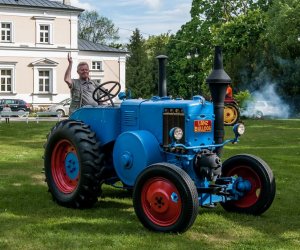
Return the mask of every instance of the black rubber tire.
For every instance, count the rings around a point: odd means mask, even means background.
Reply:
[[[190,177],[185,171],[178,167],[174,165],[166,163],[160,163],[149,166],[145,169],[138,177],[135,184],[133,194],[133,205],[137,216],[141,222],[147,229],[155,231],[164,232],[171,232],[180,233],[185,231],[192,226],[197,216],[199,207],[197,190],[194,183]],[[178,218],[176,218],[168,225],[159,225],[159,223],[155,223],[147,214],[147,213],[143,207],[143,189],[151,179],[155,179],[156,178],[162,178],[176,187],[178,191],[181,203],[180,204],[180,210],[178,213]]]
[[[63,117],[65,116],[65,114],[64,110],[60,109],[56,110],[57,113],[60,113],[60,116]]]
[[[53,198],[58,204],[66,207],[81,208],[85,208],[93,206],[101,192],[101,186],[103,179],[103,161],[104,155],[101,151],[100,145],[96,138],[95,133],[90,130],[89,126],[79,121],[69,120],[65,120],[56,124],[48,135],[46,144],[44,146],[45,150],[44,157],[44,162],[46,181]],[[63,141],[68,141],[74,148],[76,152],[79,164],[78,183],[71,192],[67,193],[62,191],[55,182],[52,170],[55,166],[51,161],[56,157],[52,157],[53,151],[57,144]]]
[[[254,118],[259,119],[263,119],[264,117],[263,112],[261,111],[256,111],[255,116],[254,114]]]
[[[240,112],[238,106],[232,103],[226,103],[224,106],[224,125],[227,126],[232,126],[238,122],[240,117]]]
[[[265,162],[259,157],[247,154],[241,154],[232,157],[228,159],[223,163],[222,170],[222,177],[238,175],[238,176],[242,174],[237,174],[238,170],[240,172],[244,170],[245,175],[246,175],[247,171],[251,174],[252,172],[254,177],[258,178],[258,182],[262,185],[259,189],[259,194],[255,193],[257,197],[254,203],[247,206],[247,201],[243,204],[242,200],[238,201],[229,201],[221,204],[225,210],[231,212],[235,212],[255,215],[259,215],[265,212],[271,205],[275,197],[276,189],[275,179],[272,171],[266,162]],[[248,195],[255,194],[251,191],[245,197],[246,200]],[[246,180],[248,176],[241,176]]]

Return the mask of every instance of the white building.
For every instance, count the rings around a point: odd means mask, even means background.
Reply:
[[[121,82],[122,90],[125,90],[125,72],[126,52],[121,50],[98,44],[78,39],[78,15],[84,10],[68,5],[69,1],[63,1],[63,3],[46,0],[0,0],[0,98],[20,98],[36,106],[56,103],[70,96],[70,91],[64,81],[64,74],[68,64],[67,55],[70,52],[74,62],[74,67],[72,71],[72,77],[77,79],[76,66],[79,61],[85,61],[90,65],[91,73],[90,71],[91,78],[101,82],[112,80]]]

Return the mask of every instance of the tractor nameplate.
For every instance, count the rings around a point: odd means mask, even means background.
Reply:
[[[194,123],[194,132],[210,132],[212,129],[212,121],[210,120],[195,120]]]

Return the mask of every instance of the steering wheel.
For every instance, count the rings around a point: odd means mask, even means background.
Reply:
[[[117,96],[121,89],[121,86],[119,82],[113,81],[108,81],[106,82],[105,82],[96,87],[93,93],[93,98],[96,102],[100,103],[108,101],[112,102],[111,103],[113,107],[114,105],[112,98],[113,98]]]

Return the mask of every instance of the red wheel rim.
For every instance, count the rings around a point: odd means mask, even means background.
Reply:
[[[79,165],[77,156],[75,148],[72,143],[67,140],[60,140],[55,146],[51,158],[51,168],[53,179],[58,189],[62,192],[68,194],[73,192],[77,188],[79,179]],[[71,171],[69,165],[68,165],[71,160],[72,166]]]
[[[236,206],[242,208],[246,208],[251,206],[255,204],[258,200],[261,192],[262,184],[260,177],[257,174],[253,169],[247,166],[240,165],[242,166],[233,167],[227,174],[227,176],[233,176],[242,177],[244,180],[248,180],[251,184],[251,190],[246,193],[246,195],[239,200],[237,201],[233,201]]]
[[[151,179],[146,182],[142,189],[141,196],[141,201],[144,212],[150,221],[157,225],[165,227],[173,225],[178,219],[181,213],[182,209],[182,204],[180,195],[177,189],[173,183],[167,179],[160,177],[156,177]]]

